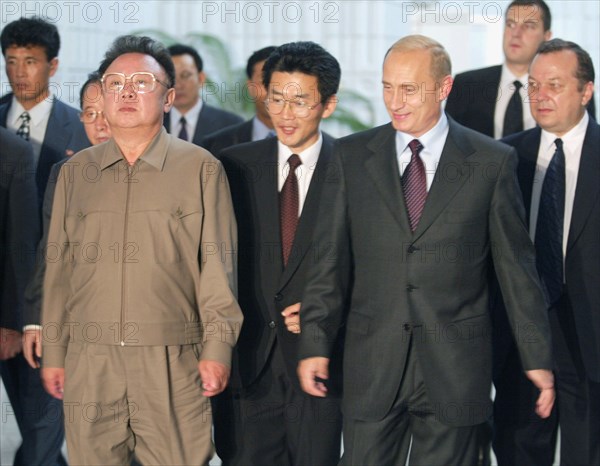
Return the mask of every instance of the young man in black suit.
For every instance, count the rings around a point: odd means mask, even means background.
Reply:
[[[239,386],[232,395],[215,404],[215,439],[218,453],[227,465],[279,466],[284,465],[336,465],[339,459],[341,436],[339,368],[334,365],[327,398],[312,397],[302,392],[296,372],[300,327],[298,314],[308,271],[314,266],[316,257],[320,252],[312,240],[318,206],[322,201],[322,192],[327,181],[324,173],[331,156],[333,140],[319,130],[320,121],[334,112],[341,73],[338,61],[320,46],[311,42],[297,42],[282,45],[271,54],[264,65],[263,80],[268,92],[267,105],[277,137],[226,148],[220,155],[229,177],[238,225],[239,243],[239,302],[244,314],[244,323],[235,353],[233,372]]]
[[[176,94],[174,105],[170,112],[164,115],[164,125],[168,132],[172,133],[189,142],[199,145],[202,139],[209,134],[226,127],[243,122],[242,118],[234,114],[207,104],[201,97],[201,91],[207,78],[203,70],[203,62],[198,52],[192,47],[181,44],[174,44],[168,48],[174,63],[176,71],[176,80],[175,84]]]
[[[269,114],[265,106],[266,90],[262,82],[263,68],[265,61],[276,48],[275,46],[267,46],[253,53],[248,60],[246,69],[247,79],[247,92],[245,93],[251,100],[255,108],[255,116],[251,119],[245,122],[225,128],[207,136],[201,141],[200,145],[215,155],[224,149],[233,145],[254,141],[266,138],[274,135],[273,125]]]
[[[22,18],[7,25],[2,31],[0,41],[6,64],[6,72],[13,93],[0,104],[0,124],[29,142],[33,150],[33,163],[37,188],[38,216],[41,220],[42,201],[52,167],[58,161],[90,145],[76,109],[64,104],[49,91],[50,78],[57,72],[60,39],[57,27],[39,18]],[[38,371],[30,367],[20,354],[2,365],[2,377],[17,419],[23,442],[16,455],[15,464],[66,464],[61,452],[64,434],[61,402],[49,396],[42,387]]]
[[[554,353],[557,402],[551,418],[543,420],[533,420],[527,413],[533,405],[535,396],[523,377],[522,366],[512,343],[507,357],[496,376],[495,425],[494,449],[500,465],[524,464],[545,466],[553,464],[558,425],[561,433],[560,465],[598,465],[600,460],[600,288],[598,280],[600,276],[600,126],[586,113],[586,106],[592,97],[594,81],[594,67],[589,55],[576,44],[555,38],[541,46],[531,65],[529,73],[529,92],[531,111],[539,127],[507,137],[503,141],[515,147],[519,155],[518,176],[527,214],[530,235],[536,246],[536,264],[546,290]]]
[[[333,249],[328,255],[321,254],[310,271],[302,302],[299,377],[306,392],[323,397],[332,353],[332,336],[345,324],[343,404],[344,422],[344,465],[388,464],[449,465],[478,465],[479,456],[478,432],[485,427],[491,413],[492,350],[488,276],[494,267],[503,290],[510,299],[507,307],[514,327],[532,326],[533,340],[520,339],[518,348],[528,377],[539,389],[537,413],[548,417],[554,400],[549,328],[543,296],[533,264],[533,246],[528,236],[515,171],[517,160],[513,149],[460,125],[445,116],[441,106],[452,86],[450,58],[444,48],[431,38],[413,34],[398,41],[387,52],[383,67],[383,97],[392,123],[337,140],[326,178],[313,240],[319,246]],[[351,294],[349,312],[345,308],[347,287]]]
[[[535,123],[526,104],[526,91],[528,67],[540,44],[551,38],[551,13],[547,4],[542,0],[513,0],[506,9],[503,39],[504,64],[470,71],[457,74],[445,108],[446,112],[459,123],[470,128],[497,139],[517,131],[534,127]],[[520,100],[521,121],[516,121],[509,117],[505,128],[505,118],[511,97],[515,92],[517,81],[520,88],[517,92]]]

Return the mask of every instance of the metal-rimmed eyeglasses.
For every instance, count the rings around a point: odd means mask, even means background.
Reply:
[[[267,110],[272,114],[280,114],[284,109],[286,105],[289,105],[290,110],[296,117],[303,118],[307,117],[312,109],[316,108],[321,103],[314,105],[310,105],[306,102],[301,100],[287,100],[280,98],[272,98],[264,100]]]
[[[128,84],[133,87],[133,91],[139,94],[150,93],[155,90],[157,81],[168,89],[169,88],[168,84],[158,79],[153,73],[147,72],[135,72],[128,76],[123,73],[114,72],[114,73],[105,73],[101,79],[103,91],[107,93],[120,93]]]
[[[101,110],[88,109],[80,112],[79,115],[80,121],[85,124],[91,124],[95,122],[97,118],[101,115],[104,115],[104,112]]]

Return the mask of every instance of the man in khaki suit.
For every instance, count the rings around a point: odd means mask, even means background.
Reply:
[[[42,376],[46,390],[57,398],[64,398],[67,445],[71,464],[129,464],[134,451],[141,464],[207,464],[212,455],[210,397],[221,392],[228,383],[231,354],[243,318],[236,300],[236,268],[232,253],[236,238],[236,226],[227,182],[219,162],[203,149],[169,135],[163,127],[163,112],[169,112],[174,99],[174,65],[165,47],[147,37],[122,36],[115,41],[100,66],[105,115],[113,131],[113,139],[75,155],[62,167],[57,184],[48,238],[47,263],[42,314],[43,346]]]

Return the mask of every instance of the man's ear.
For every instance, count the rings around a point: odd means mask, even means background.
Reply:
[[[337,105],[338,99],[336,94],[332,95],[332,97],[331,95],[323,105],[323,111],[322,118],[328,118],[334,111]]]
[[[176,93],[175,89],[171,88],[167,90],[167,91],[164,98],[163,110],[165,113],[169,112],[173,105]]]
[[[198,73],[198,79],[200,84],[203,86],[206,80],[206,75],[204,71],[202,71]]]
[[[56,57],[49,61],[49,70],[50,68],[49,75],[50,77],[54,76],[57,71],[58,67],[59,61],[57,57]]]
[[[452,76],[448,75],[446,76],[445,76],[441,82],[439,101],[443,101],[443,100],[447,99],[448,96],[452,88],[453,84],[453,80]]]

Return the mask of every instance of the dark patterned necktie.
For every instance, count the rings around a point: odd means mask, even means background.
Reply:
[[[282,251],[284,266],[287,265],[288,259],[290,255],[298,222],[299,204],[299,197],[298,180],[295,171],[298,166],[302,164],[301,160],[297,154],[293,154],[288,158],[289,172],[279,196],[280,204],[280,220],[282,247]]]
[[[515,80],[513,84],[515,88],[515,90],[507,106],[504,118],[502,136],[504,137],[514,133],[523,131],[523,111],[522,100],[519,91],[522,86],[522,82]]]
[[[562,140],[559,138],[555,140],[556,150],[547,169],[542,186],[535,236],[536,258],[536,265],[550,305],[555,304],[562,292],[563,280],[563,240],[565,193],[565,157]]]
[[[24,111],[20,116],[21,121],[21,125],[17,130],[16,134],[24,140],[29,141],[30,137],[30,122],[31,118],[28,112]]]
[[[408,145],[412,153],[411,160],[405,169],[402,178],[402,186],[409,218],[411,231],[415,231],[419,222],[427,196],[427,186],[425,168],[422,160],[419,155],[424,146],[415,138]]]
[[[188,141],[188,137],[187,128],[186,129],[187,123],[185,117],[182,116],[180,119],[180,123],[181,127],[178,137],[181,139]]]

